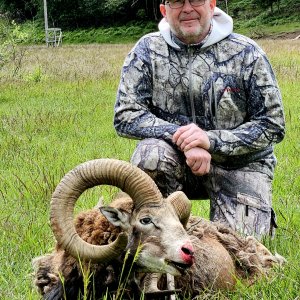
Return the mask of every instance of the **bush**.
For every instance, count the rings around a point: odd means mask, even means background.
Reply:
[[[12,21],[10,21],[6,18],[1,17],[0,22],[0,68],[1,68],[8,62],[12,60],[15,60],[18,56],[18,50],[17,45],[25,42],[28,38],[28,34],[20,29],[20,25],[16,24],[16,22]]]

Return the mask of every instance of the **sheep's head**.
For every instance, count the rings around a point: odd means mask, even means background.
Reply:
[[[123,231],[128,232],[129,240],[126,248],[130,250],[131,255],[135,255],[140,245],[141,247],[137,261],[137,265],[142,272],[156,272],[169,273],[173,275],[178,275],[193,264],[194,260],[193,252],[193,248],[189,238],[181,222],[180,221],[171,200],[181,195],[177,193],[168,198],[163,201],[159,204],[154,204],[144,205],[138,210],[134,210],[132,214],[127,213],[111,207],[102,207],[100,210],[113,225],[122,227]]]
[[[142,248],[138,257],[137,264],[142,272],[166,272],[177,275],[193,264],[193,247],[184,228],[189,217],[191,206],[190,202],[182,192],[177,192],[164,199],[154,182],[146,173],[126,162],[109,159],[100,159],[87,162],[77,167],[66,175],[57,187],[53,195],[51,203],[51,222],[52,228],[59,245],[73,256],[85,260],[89,260],[93,262],[108,262],[118,257],[128,248],[134,255],[140,244]],[[108,245],[102,246],[91,245],[83,241],[76,232],[73,221],[74,204],[85,189],[102,184],[107,184],[119,187],[133,199],[134,205],[133,213],[129,214],[112,207],[102,207],[101,211],[111,223],[122,228],[124,232],[120,234],[116,241]]]

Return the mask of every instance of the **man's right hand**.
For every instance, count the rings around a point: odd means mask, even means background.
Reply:
[[[208,137],[206,131],[203,130],[195,124],[194,123],[190,123],[190,124],[183,126],[179,127],[175,133],[174,134],[172,138],[173,143],[177,145],[181,150],[182,151],[187,151],[195,147],[200,147],[206,150],[210,149],[210,142]]]
[[[199,147],[195,147],[193,148],[188,150],[184,152],[186,158],[186,162],[187,164],[191,169],[194,175],[201,176],[206,174],[209,173],[210,169],[211,157],[210,153],[206,150]]]

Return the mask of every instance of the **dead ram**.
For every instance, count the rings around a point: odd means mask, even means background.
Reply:
[[[170,288],[167,278],[174,276],[171,289],[175,289],[181,295],[195,296],[205,288],[220,289],[233,289],[236,281],[241,279],[249,283],[268,272],[274,264],[280,264],[285,260],[277,255],[273,255],[262,244],[252,237],[243,238],[224,225],[213,223],[197,217],[190,217],[191,203],[182,192],[177,192],[164,199],[152,179],[141,170],[126,162],[109,159],[98,159],[81,164],[65,176],[56,188],[51,201],[51,226],[57,241],[56,249],[53,253],[34,259],[35,275],[35,284],[44,299],[50,300],[67,299],[77,299],[84,289],[83,275],[87,270],[91,276],[88,285],[85,289],[89,296],[98,299],[109,290],[112,294],[118,289],[125,252],[130,252],[124,267],[126,273],[133,266],[131,279],[127,282],[125,299],[143,291],[152,296],[164,294],[164,290]],[[75,202],[86,189],[103,184],[113,185],[125,192],[109,206],[84,212],[77,216],[74,225],[73,217]],[[133,258],[138,251],[137,260]]]

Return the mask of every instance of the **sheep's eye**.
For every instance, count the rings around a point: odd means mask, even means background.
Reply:
[[[146,217],[141,219],[140,218],[140,223],[144,225],[148,225],[148,224],[152,223],[152,219],[150,217]]]

